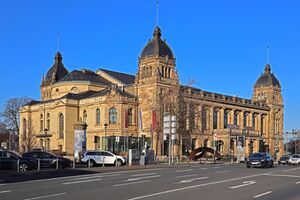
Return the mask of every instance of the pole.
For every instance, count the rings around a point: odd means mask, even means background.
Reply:
[[[172,158],[172,165],[173,163],[173,158],[172,149],[171,151],[173,144],[172,140],[171,125],[171,115],[169,115],[169,167],[171,164],[171,156]]]

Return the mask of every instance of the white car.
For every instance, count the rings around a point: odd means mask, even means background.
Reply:
[[[296,165],[296,164],[300,164],[300,154],[295,154],[291,156],[289,160],[289,164]]]
[[[96,150],[92,151],[89,151],[85,152],[82,159],[81,158],[81,162],[90,166],[91,167],[93,167],[97,165],[114,165],[119,166],[124,165],[126,164],[126,160],[124,157],[116,155],[108,151]]]

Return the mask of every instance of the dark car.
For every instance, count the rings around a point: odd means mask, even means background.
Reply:
[[[289,164],[289,162],[290,156],[285,155],[281,157],[278,162],[279,166],[281,163],[282,165]]]
[[[26,158],[29,158],[34,159],[38,162],[40,162],[40,168],[57,168],[55,167],[62,168],[69,167],[71,164],[71,160],[68,159],[63,157],[57,156],[56,155],[49,152],[38,150],[33,150],[35,151],[24,152],[22,156]],[[57,167],[57,163],[58,161],[58,165]]]
[[[12,169],[17,170],[19,165],[19,171],[22,172],[23,172],[34,169],[35,167],[35,161],[29,158],[25,158],[14,152],[7,150],[1,150],[0,148],[0,169]]]
[[[246,163],[247,167],[247,168],[254,167],[259,167],[266,168],[273,167],[273,165],[274,161],[272,157],[269,153],[264,153],[260,152],[258,153],[254,153],[249,156],[249,158]]]

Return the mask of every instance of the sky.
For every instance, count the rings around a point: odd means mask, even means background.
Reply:
[[[191,80],[196,80],[194,86],[203,90],[251,99],[254,84],[263,71],[267,60],[267,46],[269,46],[269,61],[272,71],[281,83],[285,107],[284,120],[284,131],[290,131],[294,129],[300,129],[299,117],[300,109],[299,103],[300,95],[299,84],[300,48],[300,0],[244,0],[188,0],[184,1],[170,0],[159,0],[158,24],[162,31],[162,35],[172,49],[175,56],[180,82],[184,84]],[[9,98],[27,96],[39,101],[40,97],[39,87],[43,76],[52,65],[57,48],[62,54],[64,66],[69,70],[84,68],[95,70],[103,68],[131,74],[136,74],[138,66],[138,58],[147,41],[152,38],[153,29],[156,25],[156,0],[63,0],[29,0],[0,0],[0,113],[4,108],[4,104]]]

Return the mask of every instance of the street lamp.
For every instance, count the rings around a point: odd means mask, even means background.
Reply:
[[[104,131],[105,135],[104,140],[104,150],[107,150],[106,145],[106,138],[107,128],[108,124],[106,122],[104,125]]]

